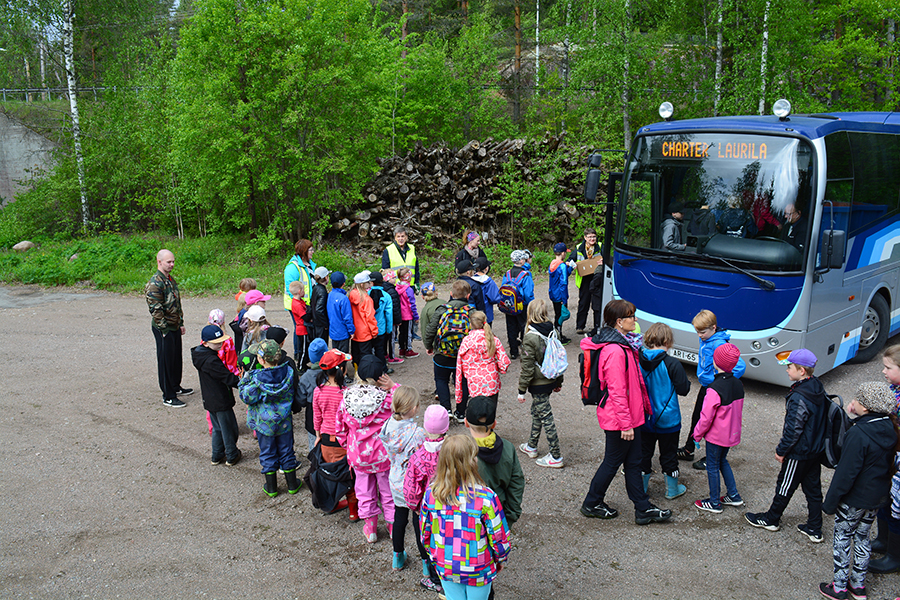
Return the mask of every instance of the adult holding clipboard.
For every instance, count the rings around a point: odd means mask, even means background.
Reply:
[[[571,253],[569,258],[576,263],[575,281],[579,291],[578,298],[578,307],[576,317],[576,332],[580,335],[585,333],[588,311],[592,307],[591,286],[595,272],[602,264],[601,250],[596,231],[592,228],[586,228],[584,232],[584,239]],[[593,310],[595,330],[600,324],[597,310]]]

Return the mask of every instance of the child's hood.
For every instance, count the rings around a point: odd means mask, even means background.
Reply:
[[[344,406],[347,413],[360,421],[377,412],[384,402],[387,392],[376,386],[369,384],[355,384],[344,390],[343,395]]]
[[[401,294],[401,295],[405,293],[405,292],[410,286],[409,282],[408,282],[401,280],[395,286],[397,292]]]
[[[406,448],[409,443],[415,436],[418,429],[414,419],[403,419],[399,420],[392,418],[388,418],[385,422],[380,431],[380,437],[385,447],[390,451],[399,452]]]
[[[548,270],[548,272],[554,272],[560,265],[564,263],[564,260],[560,259],[554,259],[550,264]]]
[[[722,329],[718,330],[703,343],[707,345],[711,344],[716,347],[721,344],[729,342],[731,337],[727,330]]]
[[[261,369],[255,369],[249,372],[248,376],[255,378],[259,387],[268,394],[275,395],[279,395],[290,389],[293,384],[293,376],[292,369],[288,363],[285,363],[274,367]]]
[[[485,337],[485,333],[483,329],[473,329],[467,334],[465,347],[461,347],[460,356],[464,356],[470,352],[474,352],[482,354],[486,354],[487,350],[487,345]]]
[[[482,460],[486,463],[492,465],[498,464],[502,457],[504,441],[498,436],[496,436],[494,444],[492,447],[478,446],[478,458]]]
[[[886,415],[875,413],[869,413],[857,418],[853,423],[852,429],[858,428],[858,431],[869,438],[873,444],[885,451],[892,451],[897,443],[897,437],[893,426],[890,420]]]
[[[639,359],[641,368],[648,373],[652,373],[660,364],[662,364],[667,354],[665,349],[652,349],[642,348],[640,352]]]

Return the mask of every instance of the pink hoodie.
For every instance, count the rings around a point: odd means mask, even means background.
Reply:
[[[401,320],[406,321],[418,320],[419,317],[416,306],[416,299],[414,290],[410,285],[409,281],[402,280],[397,283],[395,287],[400,297]]]

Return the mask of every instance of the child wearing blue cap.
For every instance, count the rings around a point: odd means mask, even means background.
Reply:
[[[746,513],[745,518],[752,526],[772,531],[780,530],[780,519],[798,486],[802,488],[808,504],[808,521],[797,525],[798,531],[807,536],[812,543],[822,543],[822,506],[821,467],[820,456],[825,448],[826,419],[828,402],[823,385],[813,374],[817,359],[813,352],[807,349],[796,349],[787,358],[779,362],[787,366],[787,374],[793,382],[786,397],[786,412],[781,439],[775,450],[775,457],[782,465],[777,479],[775,496],[768,511],[761,513]]]
[[[568,263],[564,260],[568,250],[564,242],[555,243],[553,250],[556,258],[549,265],[548,272],[550,277],[549,286],[549,297],[554,309],[554,326],[557,331],[561,344],[568,344],[571,340],[562,334],[562,324],[569,316],[567,304],[569,294],[568,289],[569,278],[574,269],[574,263]],[[565,307],[565,313],[562,312]]]

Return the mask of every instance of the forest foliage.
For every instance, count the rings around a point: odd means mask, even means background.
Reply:
[[[89,233],[157,232],[181,237],[244,234],[286,241],[323,232],[336,206],[360,202],[362,186],[378,168],[375,159],[439,140],[460,146],[472,139],[538,136],[566,130],[569,143],[601,148],[626,148],[637,127],[656,120],[659,102],[672,101],[678,118],[769,111],[776,98],[789,98],[796,112],[897,110],[900,81],[896,35],[897,5],[877,0],[543,0],[378,0],[194,0],[171,3],[154,0],[73,0],[75,12],[75,74],[79,84]],[[0,88],[23,91],[1,107],[13,115],[44,108],[42,127],[51,122],[60,142],[52,170],[32,174],[31,188],[0,210],[0,248],[26,237],[60,240],[84,233],[69,118],[63,104],[65,75],[58,32],[64,0],[1,0],[0,9]],[[529,187],[509,168],[499,182],[508,213],[557,201],[557,191],[542,178]],[[542,223],[522,212],[537,231]],[[554,157],[546,157],[547,172],[554,170]]]

